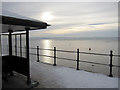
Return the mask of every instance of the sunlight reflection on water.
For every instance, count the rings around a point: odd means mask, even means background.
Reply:
[[[43,45],[43,48],[46,49],[50,49],[52,41],[50,40],[44,40],[42,41]],[[43,55],[46,55],[51,56],[52,52],[48,50],[43,50],[42,54],[43,52]],[[43,57],[44,62],[48,63],[52,63],[52,60],[48,57]]]

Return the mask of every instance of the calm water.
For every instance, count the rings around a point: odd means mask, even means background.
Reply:
[[[114,39],[109,38],[105,39],[106,38],[102,39],[47,39],[31,38],[30,41],[30,47],[36,47],[38,46],[42,48],[49,49],[53,49],[55,47],[59,50],[65,50],[76,51],[79,47],[80,51],[89,52],[99,53],[108,54],[110,53],[110,50],[113,50],[113,54],[118,54],[118,40],[113,38]],[[81,63],[80,61],[80,69],[86,70],[92,72],[102,73],[108,75],[109,73],[109,66],[97,65],[98,64]],[[109,56],[100,56],[84,54],[80,54],[80,60],[87,61],[102,63],[109,64]],[[57,65],[60,65],[68,67],[76,68],[76,62],[74,61],[70,61],[62,59],[57,59]],[[57,56],[76,60],[76,53],[58,52],[57,51]],[[46,57],[40,56],[40,61],[47,63],[53,64],[53,58]],[[53,52],[52,51],[42,50],[41,49],[40,54],[45,55],[53,56]],[[118,68],[114,67],[113,70],[113,75],[116,76],[118,75]],[[119,58],[115,57],[113,59],[113,64],[117,65],[118,63],[118,59]],[[30,58],[31,61],[36,61],[36,55],[31,55]],[[36,53],[36,50],[32,49],[29,51],[32,53]],[[25,46],[25,42],[23,40],[23,46]],[[91,48],[92,50],[90,51],[87,49]],[[19,40],[18,42],[18,47],[19,45]],[[13,47],[13,51],[15,50]],[[23,50],[24,51],[25,51],[24,47]],[[14,41],[13,44],[14,46]],[[19,53],[18,55],[20,55]],[[24,37],[23,38],[24,40]],[[19,52],[19,49],[18,50]]]

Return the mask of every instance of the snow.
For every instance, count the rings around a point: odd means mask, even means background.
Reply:
[[[3,16],[7,16],[14,17],[24,19],[36,21],[38,21],[38,20],[28,17],[21,15],[11,11],[5,10],[3,8],[2,13]],[[0,13],[0,15],[1,15],[1,14]]]
[[[81,70],[76,70],[72,68],[70,68],[59,66],[54,66],[38,62],[31,62],[31,78],[34,80],[38,81],[41,84],[36,88],[118,88],[118,78],[116,77],[109,77],[106,75],[101,74],[97,73],[88,72]]]

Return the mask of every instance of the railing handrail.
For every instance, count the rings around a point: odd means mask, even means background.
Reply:
[[[39,56],[43,56],[47,57],[54,58],[53,65],[56,66],[57,65],[56,61],[57,63],[57,59],[60,59],[72,61],[76,61],[77,62],[76,65],[76,70],[79,70],[79,64],[80,62],[89,63],[101,65],[109,66],[110,67],[110,71],[109,76],[112,77],[113,76],[112,73],[112,67],[120,67],[119,65],[113,65],[112,62],[113,64],[112,58],[113,60],[113,56],[115,56],[120,57],[120,55],[113,55],[113,51],[111,50],[109,54],[94,53],[90,52],[82,52],[78,50],[80,49],[77,49],[77,51],[64,50],[56,49],[56,47],[53,48],[55,49],[49,49],[39,48],[39,46],[35,47],[37,48],[29,47],[29,49],[34,49],[38,52],[36,53],[29,53],[29,54],[38,56],[37,57],[37,62],[39,62]],[[110,58],[110,63],[109,64],[94,62],[88,61],[80,59],[80,54],[87,54],[96,55],[109,56]],[[77,58],[75,59],[71,59],[63,57],[58,57],[56,53],[58,52],[56,51],[61,52],[73,53],[77,54]],[[45,55],[41,55],[39,51],[40,50],[47,50],[55,52],[53,54],[53,56]],[[24,48],[26,47],[19,47],[15,46],[18,44],[14,44],[16,45],[11,47],[15,47],[15,52],[14,50],[15,54],[16,56],[17,54],[17,48],[21,48],[19,49]],[[23,53],[27,53],[25,52],[20,52],[20,54]]]
[[[87,54],[98,55],[105,56],[109,56],[110,54],[97,53],[89,52],[81,52],[81,51],[78,53],[83,54]],[[58,49],[55,51],[64,52],[73,53],[77,53],[77,51],[68,50],[64,50]],[[41,50],[45,50],[54,51],[54,49],[48,48],[50,49],[40,48],[38,49]],[[36,49],[38,48],[31,47],[28,49]],[[115,55],[115,54],[112,56],[119,57],[120,57],[120,55]],[[22,47],[20,48],[25,48],[26,47]],[[16,46],[11,46],[14,47]],[[17,47],[19,48],[21,47]]]
[[[84,60],[80,60],[80,62],[83,62],[96,64],[105,65],[109,66],[109,64],[97,63],[92,62]],[[76,61],[76,59],[72,59],[61,57],[56,57],[58,59],[62,59],[72,61]],[[40,56],[44,56],[54,58],[53,56],[46,55],[40,54],[38,55]],[[32,53],[28,53],[32,55],[36,55],[38,54]],[[112,66],[116,67],[120,67],[120,66],[114,65]],[[25,53],[27,52],[22,52]],[[20,53],[19,51],[18,53]]]

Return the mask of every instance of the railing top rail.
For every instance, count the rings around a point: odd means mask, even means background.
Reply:
[[[120,55],[114,55],[112,56],[120,57]]]
[[[8,35],[10,34],[6,34],[0,33],[0,35]]]
[[[94,64],[104,65],[109,66],[109,64],[101,63],[93,62],[85,60],[79,60],[79,62],[89,63]],[[58,59],[62,59],[72,61],[76,61],[76,59],[72,59],[63,57],[55,57]],[[54,56],[44,55],[39,54],[41,55],[38,56],[44,56],[52,58],[54,58]],[[116,65],[111,65],[114,67],[120,67],[120,66]],[[32,55],[36,55],[38,54],[32,53],[28,53]],[[27,52],[22,52],[25,53]]]
[[[81,51],[78,53],[82,54],[86,54],[97,55],[106,56],[110,56],[110,54],[104,54],[98,53],[86,52],[81,52]],[[77,51],[74,51],[70,50],[72,51],[68,50],[62,50],[58,49],[55,51],[62,52],[75,53],[77,53]],[[38,49],[41,50],[47,50],[54,51],[54,49],[48,48],[50,49],[40,48]],[[120,55],[112,55],[116,57],[120,57]],[[30,49],[37,49],[37,46],[36,48],[30,47]],[[21,47],[21,48],[26,48],[25,47]],[[16,47],[14,46],[13,46],[11,47]],[[20,47],[18,46],[19,49]]]
[[[22,35],[27,33],[13,33],[15,34],[11,34],[14,35]]]
[[[54,49],[49,49],[39,48],[39,50],[47,50],[54,51]]]
[[[109,56],[111,54],[104,54],[98,53],[86,52],[80,52],[78,53],[84,54],[88,54],[99,55],[105,56]]]
[[[36,48],[30,47],[30,49],[38,49]]]
[[[75,53],[77,53],[77,51],[72,51],[68,50],[70,51],[66,50],[57,50],[55,51],[64,52]]]

